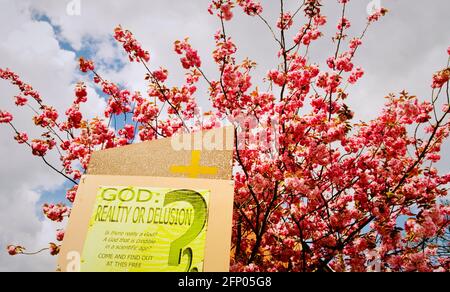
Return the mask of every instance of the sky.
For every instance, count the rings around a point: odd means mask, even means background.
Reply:
[[[0,68],[11,68],[41,93],[47,103],[62,111],[72,102],[74,83],[88,80],[77,71],[77,59],[82,55],[94,60],[103,76],[133,90],[145,91],[144,70],[137,64],[129,64],[125,55],[112,39],[114,28],[119,24],[133,32],[144,48],[151,52],[151,68],[168,67],[170,74],[169,83],[181,84],[183,76],[178,57],[172,50],[174,41],[189,36],[191,44],[199,51],[207,75],[216,78],[218,73],[210,56],[214,48],[213,35],[219,27],[217,18],[210,16],[207,11],[209,0],[0,0]],[[368,121],[380,113],[387,94],[405,89],[423,99],[429,98],[432,74],[446,66],[446,51],[450,43],[450,0],[419,1],[401,0],[380,0],[390,11],[389,15],[370,29],[354,62],[365,69],[366,75],[351,91],[349,105],[357,113],[356,119]],[[65,224],[53,224],[42,217],[41,208],[43,202],[64,202],[64,179],[53,173],[26,149],[13,141],[11,129],[3,125],[0,129],[0,263],[0,271],[55,271],[55,258],[48,255],[9,257],[4,249],[9,244],[24,244],[30,251],[37,250],[55,240],[54,231]],[[257,18],[249,18],[236,9],[236,17],[227,26],[228,32],[239,46],[238,58],[248,57],[258,63],[254,83],[259,84],[267,70],[277,67],[277,48],[269,31]],[[324,0],[324,14],[329,17],[325,37],[312,46],[311,60],[321,62],[332,54],[331,37],[340,14],[336,0]],[[12,100],[18,90],[0,79],[0,109],[8,109],[14,114],[16,127],[34,134],[29,112],[16,110]],[[350,34],[359,35],[365,24],[369,0],[352,0],[349,5],[348,16],[352,23]],[[85,114],[92,117],[102,112],[105,102],[91,85],[89,89],[89,103],[82,109]],[[271,24],[276,21],[279,11],[279,1],[263,0],[264,14]],[[439,167],[442,172],[450,172],[449,143],[444,146],[444,158]],[[299,6],[300,0],[285,0],[287,9],[293,11]],[[208,107],[207,93],[204,89],[198,96],[200,105]]]

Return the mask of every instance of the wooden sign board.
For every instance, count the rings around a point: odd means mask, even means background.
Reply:
[[[234,127],[225,127],[208,131],[191,134],[185,134],[169,138],[163,139],[95,152],[92,156],[89,166],[88,175],[114,175],[137,176],[178,177],[183,177],[217,179],[231,180],[232,176],[232,163],[234,144]]]
[[[203,137],[213,138],[215,146],[205,144],[201,147],[195,147],[195,135],[184,135],[184,141],[192,141],[191,148],[184,143],[183,149],[176,149],[171,139],[149,142],[98,152],[93,155],[88,175],[82,178],[77,194],[58,261],[58,270],[63,271],[189,271],[221,272],[229,271],[234,185],[231,179],[233,150],[224,145],[222,149],[217,146],[229,129],[224,128],[202,133]]]

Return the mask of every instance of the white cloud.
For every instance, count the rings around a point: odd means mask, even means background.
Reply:
[[[2,188],[0,199],[2,210],[0,217],[2,224],[0,224],[0,244],[2,248],[0,255],[0,271],[55,271],[55,258],[49,256],[48,252],[44,252],[36,256],[20,256],[12,257],[6,254],[3,248],[10,244],[19,244],[27,246],[30,250],[27,252],[33,252],[43,247],[47,247],[49,242],[55,242],[55,230],[61,226],[47,220],[40,222],[36,215],[36,205],[39,199],[39,194],[30,190],[34,185],[27,186],[22,184],[22,187],[18,188],[21,183],[17,182],[9,189]]]
[[[10,257],[5,253],[5,249],[8,244],[24,244],[32,251],[47,246],[49,242],[55,241],[54,234],[55,226],[50,222],[42,222],[38,214],[40,206],[37,205],[40,195],[36,190],[47,191],[57,189],[65,180],[48,169],[40,159],[33,157],[27,148],[14,142],[12,130],[4,125],[0,126],[0,160],[2,164],[0,171],[0,264],[0,270],[54,270],[54,260],[47,255],[28,257]],[[73,52],[61,49],[57,41],[53,28],[48,22],[34,21],[24,2],[20,1],[1,1],[0,19],[8,19],[7,25],[0,26],[0,33],[3,39],[0,45],[0,68],[9,67],[19,74],[23,80],[33,85],[35,89],[39,91],[47,104],[53,105],[62,113],[69,106],[74,95],[73,90],[77,63]],[[18,129],[27,131],[31,137],[37,137],[39,133],[32,124],[30,111],[26,108],[19,109],[14,106],[13,96],[18,93],[17,89],[2,80],[0,84],[0,108],[11,110],[15,118],[14,123]],[[105,105],[91,89],[90,100],[84,107],[85,111],[91,116],[103,109]],[[65,195],[61,193],[57,200],[63,201]],[[51,161],[57,161],[56,157],[51,157]]]

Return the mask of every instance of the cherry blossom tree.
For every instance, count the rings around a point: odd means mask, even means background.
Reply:
[[[168,69],[152,65],[149,52],[142,48],[131,32],[119,26],[114,30],[114,37],[127,53],[130,62],[141,63],[148,85],[146,92],[132,92],[106,79],[90,60],[80,59],[80,68],[107,97],[107,106],[102,116],[88,120],[83,114],[83,106],[88,98],[86,83],[80,82],[75,86],[73,104],[63,113],[59,113],[30,85],[9,69],[0,69],[0,77],[18,88],[19,94],[13,98],[16,106],[31,109],[33,123],[42,130],[42,136],[32,138],[15,126],[13,116],[8,111],[0,110],[0,122],[11,128],[16,141],[73,185],[65,196],[70,203],[75,200],[78,182],[87,169],[93,151],[168,137],[180,133],[188,133],[220,127],[228,119],[234,123],[236,138],[234,161],[235,201],[231,271],[369,271],[375,260],[379,262],[381,271],[450,271],[449,226],[450,208],[446,203],[450,174],[441,174],[435,165],[441,158],[441,150],[450,132],[449,58],[444,69],[432,75],[430,97],[419,99],[406,91],[386,96],[386,103],[378,117],[370,121],[358,122],[353,120],[354,114],[347,104],[350,89],[366,72],[354,62],[354,56],[362,49],[364,37],[370,27],[389,11],[383,8],[374,11],[358,36],[349,35],[350,21],[346,16],[351,0],[339,0],[328,5],[339,5],[343,14],[337,19],[328,19],[323,13],[322,0],[303,0],[296,11],[286,11],[284,0],[280,0],[280,14],[277,23],[272,24],[265,18],[262,5],[254,0],[213,0],[207,11],[218,19],[219,29],[214,37],[215,49],[212,56],[217,68],[216,76],[203,70],[201,58],[188,39],[176,41],[174,45],[186,77],[181,87],[167,85]],[[259,86],[254,85],[252,70],[258,65],[249,59],[239,60],[236,55],[238,49],[227,29],[227,24],[239,10],[261,23],[279,48],[276,58],[280,65],[269,71]],[[312,63],[309,56],[315,41],[324,37],[322,30],[329,21],[337,28],[330,41],[329,58],[322,63]],[[45,204],[42,209],[48,219],[59,222],[70,216],[70,204]],[[201,114],[195,98],[199,82],[207,83],[212,110]],[[258,121],[251,131],[245,131],[239,122],[243,116]],[[25,248],[12,245],[6,248],[10,255],[28,254]],[[266,143],[250,143],[259,136],[275,142],[276,147],[268,147]],[[61,165],[52,165],[47,158],[51,152],[60,157]],[[60,245],[53,242],[48,249],[52,255],[58,254]],[[123,127],[114,127],[114,120],[119,117],[127,121]],[[59,243],[64,237],[64,230],[58,230],[56,236]],[[294,31],[295,37],[287,37]]]

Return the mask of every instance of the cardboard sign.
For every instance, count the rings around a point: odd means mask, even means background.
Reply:
[[[98,192],[94,209],[94,213],[91,219],[83,249],[81,263],[81,270],[92,271],[179,271],[182,260],[182,252],[187,255],[187,261],[183,271],[203,271],[203,266],[206,237],[209,194],[209,190],[201,191],[153,188],[119,187],[102,187]]]
[[[205,147],[186,150],[174,150],[169,138],[95,153],[92,158],[93,165],[88,175],[82,178],[77,194],[58,261],[58,268],[62,271],[160,271],[194,272],[198,271],[215,272],[228,271],[231,245],[233,199],[234,185],[230,180],[231,172],[232,150],[205,150]],[[226,132],[221,129],[206,133],[209,137]],[[140,167],[143,167],[142,174],[138,175]],[[193,135],[187,135],[194,142]],[[129,154],[134,152],[138,157]],[[208,179],[198,177],[213,177]],[[165,157],[160,156],[164,151]],[[152,165],[153,169],[146,167]],[[158,147],[170,147],[164,149]]]

